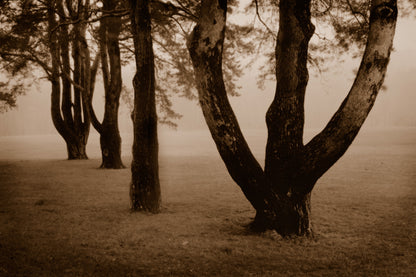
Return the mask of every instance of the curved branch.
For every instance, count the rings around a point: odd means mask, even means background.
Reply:
[[[311,178],[316,180],[332,166],[345,152],[355,138],[368,115],[374,103],[379,90],[382,85],[387,68],[392,47],[397,17],[397,1],[380,0],[372,1],[370,17],[370,27],[366,47],[358,73],[348,95],[322,132],[317,135],[305,146],[305,150],[303,154],[303,164],[301,170],[305,173],[299,178]],[[313,184],[301,189],[309,191],[313,189]]]
[[[216,0],[202,1],[201,8],[201,15],[198,22],[193,31],[188,39],[187,45],[192,61],[195,73],[195,77],[200,103],[205,119],[218,150],[233,180],[239,185],[249,201],[258,210],[264,210],[267,204],[265,189],[265,175],[260,165],[252,154],[246,141],[241,131],[235,115],[228,100],[223,78],[222,73],[222,56],[226,22],[226,1]]]
[[[256,15],[259,20],[262,24],[272,36],[273,36],[276,41],[277,37],[277,36],[271,29],[263,20],[259,12],[259,8],[258,1],[256,0],[254,0],[255,4],[256,11]]]
[[[93,64],[91,68],[90,85],[89,96],[88,94],[87,105],[88,111],[90,116],[92,125],[96,129],[98,133],[102,133],[102,125],[98,119],[95,113],[92,103],[94,92],[95,84],[95,80],[98,68],[100,61],[100,56],[96,54]]]

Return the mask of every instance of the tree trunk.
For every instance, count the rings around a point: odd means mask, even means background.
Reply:
[[[121,20],[120,16],[109,16],[109,14],[117,8],[118,1],[103,0],[103,17],[100,21],[100,28],[99,33],[100,39],[99,47],[100,53],[101,67],[105,92],[105,102],[104,117],[101,124],[97,119],[92,106],[92,93],[88,103],[89,113],[92,119],[92,123],[94,127],[100,134],[100,143],[102,155],[102,161],[101,168],[108,168],[117,169],[124,168],[121,157],[121,139],[118,127],[118,119],[119,103],[122,87],[121,64],[121,60],[119,44],[119,36],[121,29]]]
[[[89,75],[89,68],[85,66],[89,61],[89,56],[85,54],[86,45],[83,46],[84,52],[80,54],[81,49],[78,45],[85,42],[85,32],[78,33],[80,26],[74,26],[76,35],[69,37],[66,19],[61,13],[59,24],[56,18],[56,11],[64,11],[63,5],[62,1],[49,1],[48,7],[49,50],[51,55],[51,74],[50,79],[52,87],[51,100],[51,113],[53,122],[56,129],[66,142],[67,146],[68,159],[88,159],[85,150],[89,132],[89,116],[85,111],[84,97],[81,92],[89,89],[89,83],[85,81]],[[71,97],[71,83],[69,53],[68,43],[72,44],[75,50],[79,54],[74,62],[74,77],[72,81],[77,84],[73,86],[74,92],[74,103]],[[72,106],[74,114],[70,111]],[[81,113],[84,107],[84,114]],[[83,62],[84,67],[80,66]]]
[[[294,196],[280,195],[272,201],[268,207],[264,210],[256,210],[256,215],[253,221],[250,225],[251,229],[256,232],[262,232],[268,230],[276,230],[281,236],[308,236],[313,235],[311,221],[311,195],[310,193],[303,196]]]
[[[102,161],[101,168],[106,168],[119,169],[124,168],[121,158],[121,138],[119,134],[118,125],[114,124],[103,124],[102,131],[100,134],[100,143],[102,155]]]
[[[88,159],[86,152],[86,142],[81,138],[77,139],[79,140],[71,141],[66,141],[67,146],[68,160],[84,159]]]
[[[279,186],[273,185],[266,177],[261,167],[252,154],[241,132],[236,118],[228,101],[222,75],[222,56],[226,16],[226,6],[215,0],[202,1],[201,10],[201,16],[188,41],[188,47],[194,68],[200,104],[207,124],[221,156],[232,178],[240,187],[247,198],[256,210],[257,215],[252,225],[253,230],[262,231],[268,229],[274,229],[284,236],[293,234],[302,235],[310,234],[311,230],[309,215],[310,215],[310,197],[297,197],[278,192]],[[285,181],[278,179],[279,183]]]
[[[313,34],[315,28],[311,22],[310,1],[299,1],[280,0],[279,5],[279,28],[275,51],[276,59],[276,90],[274,99],[269,108],[266,115],[266,121],[268,129],[268,137],[266,149],[265,174],[270,186],[279,194],[280,206],[278,218],[275,224],[281,234],[290,235],[290,234],[303,235],[311,234],[310,213],[310,193],[297,189],[310,182],[315,183],[315,180],[301,180],[306,183],[296,183],[301,160],[296,156],[303,152],[304,101],[308,77],[307,62],[309,41]]]
[[[158,150],[157,121],[155,95],[155,78],[154,57],[152,45],[151,28],[151,21],[149,9],[149,1],[145,0],[141,1],[131,0],[131,28],[133,33],[136,65],[136,73],[133,80],[134,94],[134,101],[133,122],[134,128],[133,159],[131,167],[132,173],[132,180],[130,189],[131,205],[133,211],[141,210],[156,213],[160,211],[161,194],[160,190],[158,166]]]
[[[240,187],[257,212],[252,228],[256,230],[274,229],[283,236],[299,235],[303,236],[312,234],[311,219],[311,191],[319,177],[343,154],[350,144],[370,111],[385,74],[392,44],[397,13],[396,1],[372,1],[370,21],[370,31],[362,64],[350,93],[338,111],[325,129],[307,145],[303,146],[304,99],[308,76],[307,66],[308,44],[314,30],[310,17],[310,1],[296,1],[280,0],[280,17],[278,38],[276,48],[276,70],[277,78],[276,95],[266,115],[269,136],[266,149],[266,163],[264,172],[252,155],[239,128],[237,120],[228,102],[222,75],[222,57],[227,6],[226,1],[216,0],[202,0],[199,19],[188,41],[188,46],[194,69],[200,103],[205,119],[218,150],[232,178]]]

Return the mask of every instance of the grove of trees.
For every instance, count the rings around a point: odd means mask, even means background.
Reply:
[[[2,17],[5,27],[1,32],[0,63],[10,76],[18,79],[28,76],[27,70],[33,66],[40,67],[51,84],[51,109],[54,125],[67,144],[69,159],[87,159],[85,150],[91,122],[101,135],[102,168],[121,168],[121,141],[118,129],[118,112],[122,83],[121,73],[123,62],[119,43],[134,55],[136,73],[132,81],[134,90],[134,108],[132,113],[134,137],[130,192],[132,210],[160,212],[160,190],[158,166],[157,107],[174,117],[168,97],[169,91],[183,90],[182,95],[192,98],[192,86],[196,87],[197,95],[204,117],[220,155],[229,173],[257,212],[251,227],[258,231],[273,229],[283,236],[311,234],[311,193],[317,181],[346,151],[358,133],[373,105],[383,82],[392,48],[398,10],[396,0],[348,1],[307,0],[253,1],[251,7],[266,28],[262,29],[227,23],[227,16],[238,5],[238,1],[216,0],[155,1],[145,0],[115,1],[63,0],[42,1],[6,1],[1,3]],[[350,44],[358,43],[365,46],[359,70],[348,94],[325,128],[306,145],[303,141],[305,115],[304,102],[309,77],[308,63],[314,60],[310,52],[310,41],[315,32],[314,19],[333,27],[338,45],[348,50]],[[251,52],[256,44],[256,37],[261,35],[274,44],[271,50],[258,49],[271,53],[272,69],[276,83],[275,96],[265,116],[268,132],[264,169],[254,157],[241,131],[227,95],[236,93],[235,80],[242,72],[238,66],[241,53]],[[96,117],[91,104],[100,63],[105,91],[105,110],[102,124]],[[259,6],[269,11],[278,26],[277,36],[261,18]],[[128,29],[134,43],[128,47],[121,35]],[[168,81],[173,79],[182,86],[170,89]],[[340,16],[336,19],[331,13],[334,9]],[[270,71],[258,74],[265,77]]]

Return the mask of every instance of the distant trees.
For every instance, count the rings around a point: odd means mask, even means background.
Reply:
[[[87,38],[87,20],[90,14],[88,2],[80,2],[76,4],[71,1],[57,1],[49,0],[44,2],[36,1],[3,1],[0,7],[2,12],[1,18],[4,25],[0,33],[0,46],[1,66],[10,77],[7,88],[12,96],[17,91],[26,89],[25,78],[32,76],[33,81],[40,77],[31,73],[34,68],[41,69],[44,75],[50,82],[52,87],[51,100],[51,114],[55,128],[64,139],[67,146],[68,159],[88,159],[85,148],[88,140],[90,121],[86,100],[93,88],[97,68],[97,64],[91,56]],[[37,75],[41,73],[34,71]]]
[[[49,49],[51,64],[50,62],[51,71],[49,77],[52,86],[51,103],[51,110],[53,122],[58,132],[64,139],[67,145],[68,159],[87,159],[86,146],[88,139],[90,127],[90,115],[87,108],[89,95],[91,95],[94,88],[95,79],[98,63],[98,56],[93,63],[92,61],[87,40],[87,21],[89,17],[89,1],[76,3],[50,0],[46,2],[47,18],[47,31],[44,35],[46,40],[46,45]]]
[[[87,0],[50,0],[48,1],[4,1],[0,7],[2,12],[2,19],[7,27],[1,30],[0,55],[2,59],[0,64],[10,76],[9,82],[2,82],[0,85],[9,92],[2,92],[0,96],[9,107],[14,105],[16,95],[28,87],[24,80],[30,76],[32,68],[42,68],[45,77],[50,81],[52,86],[51,101],[51,113],[54,125],[57,130],[66,142],[68,155],[68,159],[87,159],[86,148],[91,122],[100,134],[100,140],[103,161],[101,167],[106,168],[122,168],[121,153],[121,140],[118,128],[118,114],[119,100],[122,86],[120,49],[118,43],[121,26],[121,16],[126,9],[120,9],[117,1],[102,1],[102,8],[96,5],[96,1],[92,4]],[[105,96],[105,111],[102,123],[97,119],[92,106],[92,101],[97,73],[100,63],[103,77]]]
[[[375,0],[371,2],[368,37],[366,47],[358,73],[349,93],[326,127],[305,146],[303,142],[304,110],[304,99],[308,78],[308,44],[314,32],[314,26],[311,22],[311,1],[295,1],[283,0],[279,1],[279,28],[275,49],[276,73],[276,86],[275,97],[266,114],[266,120],[268,131],[265,165],[264,171],[252,154],[241,132],[236,118],[228,101],[223,79],[222,64],[223,49],[226,24],[227,0],[202,0],[198,21],[188,41],[188,48],[193,62],[200,103],[205,119],[218,150],[231,176],[257,211],[252,227],[256,230],[274,229],[282,235],[309,235],[312,231],[310,218],[311,210],[311,192],[316,182],[345,152],[357,134],[373,105],[383,81],[390,55],[397,17],[397,1]]]

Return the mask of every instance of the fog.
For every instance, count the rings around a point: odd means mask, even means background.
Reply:
[[[416,126],[416,110],[414,106],[416,102],[416,80],[415,76],[416,68],[416,54],[414,50],[416,39],[414,32],[416,28],[416,20],[400,18],[398,22],[393,50],[385,82],[386,89],[381,91],[374,107],[364,127],[369,128],[385,128],[395,126]],[[324,127],[347,93],[353,81],[355,71],[359,65],[359,60],[347,59],[342,63],[336,64],[328,71],[318,75],[312,69],[307,91],[305,108],[306,112],[305,128],[316,130]],[[23,96],[18,97],[17,108],[0,115],[0,136],[40,135],[45,134],[57,134],[52,122],[50,114],[50,84],[42,81],[39,86],[31,89]],[[240,79],[239,84],[241,88],[239,92],[241,96],[230,99],[240,124],[243,130],[266,130],[264,115],[273,97],[274,91],[274,82],[267,83],[264,90],[259,90],[256,85],[256,73],[254,69],[251,71],[247,71],[244,77]],[[179,125],[176,131],[166,126],[160,126],[162,133],[167,130],[167,133],[197,130],[207,130],[201,110],[196,101],[176,98],[173,101],[173,109],[184,116],[175,122]],[[127,107],[122,102],[121,106],[119,124],[122,133],[132,133],[132,125]],[[98,115],[102,117],[103,105],[103,93],[102,84],[97,84],[94,101],[94,105]],[[123,80],[127,85],[131,85],[131,77],[134,73],[132,69],[124,69]],[[90,132],[94,135],[95,131],[92,126]]]

